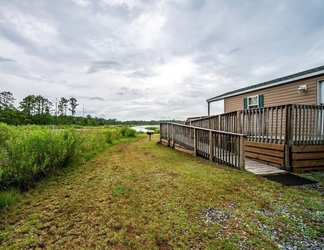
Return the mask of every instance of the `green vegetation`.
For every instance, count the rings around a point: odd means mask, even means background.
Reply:
[[[145,129],[154,131],[154,133],[160,133],[160,127],[146,127]]]
[[[47,127],[33,126],[23,126],[15,127],[0,123],[0,190],[4,190],[13,187],[17,187],[22,190],[26,190],[33,186],[36,181],[43,178],[56,169],[79,164],[90,159],[96,154],[103,151],[112,143],[123,138],[134,137],[136,132],[128,127],[125,126],[121,128],[117,127],[92,130],[87,129],[78,131],[72,128],[55,130],[52,130]]]
[[[114,145],[69,173],[59,172],[39,182],[37,186],[20,196],[14,204],[0,213],[0,249],[34,249],[47,247],[53,249],[225,249],[280,249],[279,244],[291,250],[296,245],[301,249],[305,248],[305,241],[313,243],[320,242],[324,232],[323,223],[324,218],[323,199],[319,191],[292,187],[286,187],[256,175],[215,164],[198,157],[183,153],[155,143],[160,136],[154,133],[152,141],[148,141],[146,134],[141,134],[131,141]],[[90,134],[96,134],[97,130],[92,130]],[[81,131],[82,135],[89,131]]]
[[[11,189],[7,191],[0,191],[0,210],[4,208],[8,207],[12,204],[13,204],[16,199],[17,199],[18,195],[18,191],[14,189]]]

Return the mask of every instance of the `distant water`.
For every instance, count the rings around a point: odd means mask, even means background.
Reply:
[[[139,126],[132,126],[131,128],[137,131],[138,132],[143,131],[141,132],[146,132],[151,130],[147,130],[146,127],[159,127],[159,125],[141,125]]]

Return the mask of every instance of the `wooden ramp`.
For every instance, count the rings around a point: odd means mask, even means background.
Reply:
[[[287,173],[287,171],[279,169],[279,168],[268,165],[257,161],[255,161],[249,158],[245,158],[245,170],[249,172],[253,173],[257,175],[263,175],[278,174]]]

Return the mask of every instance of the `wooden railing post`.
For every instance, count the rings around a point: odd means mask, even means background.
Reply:
[[[169,123],[167,123],[167,146],[170,147],[170,134],[169,127]]]
[[[220,115],[219,118],[219,129],[220,131],[224,131],[223,128],[223,115]]]
[[[240,135],[240,154],[239,169],[244,170],[245,170],[245,145],[246,137],[244,135]]]
[[[162,143],[163,132],[162,127],[163,127],[161,123],[160,124],[160,143]]]
[[[197,156],[197,131],[195,127],[194,130],[194,155]]]
[[[291,166],[291,157],[290,153],[291,137],[291,126],[292,122],[291,117],[292,119],[291,113],[292,105],[286,105],[285,130],[285,151],[285,168],[288,170],[290,170]]]
[[[174,150],[175,146],[175,130],[174,132],[175,128],[175,126],[176,125],[172,124],[172,147]]]
[[[241,111],[237,111],[236,120],[237,127],[237,131],[233,131],[236,133],[242,134],[242,121],[241,116],[242,118],[241,113]]]
[[[212,161],[213,161],[214,151],[214,144],[213,137],[213,133],[210,129],[209,134],[209,160]]]

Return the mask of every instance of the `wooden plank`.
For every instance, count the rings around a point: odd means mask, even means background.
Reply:
[[[292,146],[291,151],[292,153],[303,152],[301,153],[308,152],[324,152],[324,145],[319,145],[317,146]]]
[[[293,168],[304,167],[314,167],[323,166],[324,168],[324,159],[318,160],[320,159],[311,160],[297,161],[293,161],[292,164]]]
[[[174,150],[175,149],[182,152],[188,153],[194,155],[194,151],[187,149],[178,144],[175,144],[174,146]]]
[[[305,168],[294,168],[293,167],[292,172],[297,173],[301,173],[313,171],[313,172],[318,171],[324,171],[324,167],[307,167]]]
[[[168,140],[162,139],[161,139],[160,143],[163,145],[168,146]]]
[[[248,157],[255,159],[259,159],[264,161],[269,162],[280,164],[283,164],[284,162],[284,160],[283,159],[271,156],[270,156],[259,154],[248,152],[246,152],[245,156]]]
[[[266,155],[275,156],[281,158],[285,157],[284,156],[284,151],[280,151],[268,149],[252,147],[248,146],[245,147],[246,152],[249,152],[262,154]]]
[[[257,161],[250,158],[245,158],[245,166],[246,170],[250,172],[258,175],[263,174],[276,174],[283,173],[287,172],[278,168],[279,165],[275,166],[270,166],[267,164],[266,164],[259,160]]]
[[[266,162],[258,159],[252,159],[261,164],[263,164],[270,167],[274,167],[278,169],[279,169],[282,164],[278,164]]]
[[[308,153],[309,152],[303,152],[301,153],[293,153],[292,156],[292,160],[305,160],[310,159],[308,160],[317,159],[324,159],[324,152],[315,152],[317,153],[312,152]]]
[[[246,141],[245,145],[248,146],[260,148],[271,149],[281,151],[285,150],[284,149],[284,145],[282,144],[278,144],[264,143],[260,142]]]

